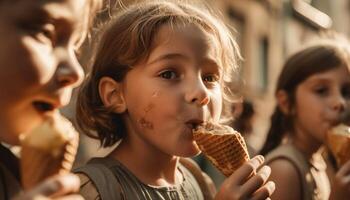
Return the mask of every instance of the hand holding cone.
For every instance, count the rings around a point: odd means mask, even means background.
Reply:
[[[77,151],[79,136],[70,121],[57,113],[55,115],[49,117],[38,127],[31,132],[20,136],[21,144],[22,148],[21,153],[21,176],[24,189],[30,189],[48,177],[58,174],[63,174],[67,173],[71,170],[75,157]]]

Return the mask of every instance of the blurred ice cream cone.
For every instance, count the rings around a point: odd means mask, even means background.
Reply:
[[[22,148],[21,153],[21,172],[22,184],[25,190],[31,188],[48,177],[58,174],[62,174],[67,173],[71,170],[75,157],[77,151],[79,135],[75,130],[70,121],[57,113],[57,115],[51,116],[42,124],[31,132],[30,133],[21,135],[20,139]]]
[[[350,160],[350,127],[344,124],[340,124],[332,128],[327,132],[326,139],[327,145],[335,159],[338,167],[342,166],[343,164],[349,160]]]

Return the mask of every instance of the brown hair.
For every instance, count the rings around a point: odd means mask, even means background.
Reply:
[[[87,20],[88,26],[89,28],[93,26],[96,14],[102,9],[103,3],[105,1],[101,0],[88,0],[88,2],[89,6],[87,6],[88,22]]]
[[[106,147],[112,145],[122,138],[126,131],[125,126],[120,115],[115,113],[111,112],[111,108],[106,108],[102,102],[99,95],[98,87],[100,79],[105,76],[110,77],[118,82],[122,81],[128,71],[138,62],[146,58],[152,50],[152,44],[154,37],[161,26],[166,25],[172,27],[195,26],[204,32],[212,36],[219,47],[217,49],[221,65],[224,71],[224,80],[226,87],[232,78],[232,73],[236,72],[237,66],[237,61],[240,57],[237,45],[230,32],[230,30],[207,9],[200,9],[186,3],[162,1],[147,2],[136,4],[120,11],[118,15],[108,23],[98,42],[96,53],[92,61],[92,70],[81,88],[78,96],[77,111],[77,123],[83,132],[89,136],[100,140],[102,146]],[[226,88],[224,98],[229,101],[230,89]]]
[[[333,34],[314,43],[299,51],[290,57],[286,62],[279,76],[276,89],[276,93],[282,90],[287,93],[291,109],[295,104],[295,94],[297,86],[309,77],[315,74],[327,71],[343,66],[350,67],[350,45],[346,38],[338,34]],[[266,141],[260,153],[264,155],[266,154],[278,146],[282,141],[285,134],[293,132],[293,120],[292,116],[286,115],[280,110],[279,106],[276,106],[273,114],[271,117],[271,122]]]

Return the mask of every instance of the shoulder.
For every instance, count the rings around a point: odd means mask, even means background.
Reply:
[[[277,187],[272,197],[272,199],[282,199],[286,200],[291,199],[301,199],[302,195],[302,181],[300,177],[300,173],[298,167],[289,160],[283,158],[279,158],[272,161],[268,164],[271,168],[271,171],[270,180],[274,181]]]
[[[196,162],[191,159],[187,158],[180,158],[180,162],[192,175],[196,180],[202,192],[205,197],[205,199],[209,199],[213,198],[213,197],[216,192],[216,188],[214,183],[210,177],[205,173],[203,172]]]
[[[72,171],[78,175],[81,181],[80,192],[82,196],[86,199],[90,200],[101,199],[119,199],[123,196],[123,192],[122,192],[120,183],[118,179],[119,174],[115,171],[118,171],[119,163],[116,161],[109,158],[93,158],[85,165],[75,169]]]
[[[96,187],[92,181],[88,176],[83,173],[76,173],[80,180],[80,189],[79,193],[85,198],[83,199],[90,200],[99,200],[101,199]]]

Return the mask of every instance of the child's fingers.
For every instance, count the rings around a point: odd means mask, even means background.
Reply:
[[[230,179],[237,183],[241,184],[245,183],[248,177],[251,176],[256,173],[256,171],[261,165],[264,161],[264,157],[260,155],[258,156],[256,156],[244,164],[233,173],[230,177]]]
[[[259,170],[257,174],[252,177],[245,183],[241,186],[241,189],[243,193],[248,195],[252,194],[262,186],[264,185],[271,173],[271,169],[270,167],[265,165]]]
[[[34,196],[40,195],[43,196],[53,197],[57,197],[61,195],[76,192],[79,190],[80,185],[80,181],[78,177],[74,175],[70,174],[66,175],[53,177],[49,179],[31,191],[29,193]]]
[[[29,197],[17,198],[14,200],[84,200],[84,198],[80,195],[70,195],[62,197],[52,198],[47,197],[40,195],[39,196]]]
[[[84,200],[84,198],[82,196],[78,195],[71,195],[67,196],[58,198],[54,198],[53,200]]]
[[[262,187],[251,196],[250,200],[266,200],[271,198],[269,198],[275,190],[275,183],[271,181],[268,182]]]

